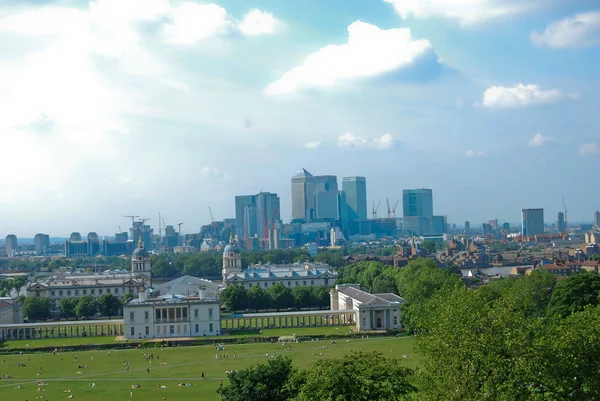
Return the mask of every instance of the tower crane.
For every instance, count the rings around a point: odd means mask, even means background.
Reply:
[[[562,200],[564,211],[565,228],[565,232],[568,232],[568,228],[567,207],[563,196]]]
[[[387,218],[390,219],[391,217],[391,210],[389,202],[389,198],[386,198],[387,208]]]
[[[136,217],[140,217],[141,216],[131,215],[126,215],[122,217],[132,218],[131,219],[132,222],[131,227],[133,227],[134,223]]]
[[[178,241],[178,245],[179,245],[181,237],[181,225],[185,224],[182,221],[181,223],[177,223],[179,231]]]
[[[373,215],[373,219],[377,219],[377,212],[380,206],[381,202],[380,200],[378,204],[377,203],[377,207],[375,207],[375,201],[373,201],[373,208],[372,213]]]
[[[396,217],[396,211],[399,201],[398,199],[397,201],[392,209],[392,213],[394,220]]]

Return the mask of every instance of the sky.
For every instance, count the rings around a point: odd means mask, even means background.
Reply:
[[[599,161],[600,59],[600,4],[595,0],[367,0],[218,0],[214,3],[170,0],[3,0],[0,7],[0,233],[31,237],[38,231],[61,237],[75,231],[110,235],[131,223],[124,215],[147,216],[157,232],[159,211],[168,225],[183,222],[182,232],[195,232],[210,221],[209,206],[217,220],[234,216],[234,196],[266,191],[280,194],[284,222],[290,217],[291,176],[302,167],[317,175],[366,176],[369,204],[381,202],[380,217],[387,199],[394,205],[406,188],[433,188],[435,214],[448,215],[448,222],[479,224],[492,218],[518,223],[521,208],[544,207],[546,223],[553,223],[565,197],[570,221],[592,220],[600,190],[594,183]]]

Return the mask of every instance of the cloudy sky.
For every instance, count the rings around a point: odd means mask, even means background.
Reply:
[[[62,236],[74,231],[110,234],[128,225],[127,213],[149,217],[157,227],[159,211],[168,223],[184,222],[182,231],[195,232],[210,220],[209,205],[217,219],[234,216],[234,195],[271,191],[282,196],[282,218],[290,217],[290,177],[303,166],[313,174],[366,175],[369,202],[401,199],[402,188],[432,187],[435,213],[448,215],[449,222],[478,224],[491,218],[517,223],[522,207],[545,207],[547,223],[554,221],[565,196],[571,220],[591,220],[600,192],[595,182],[599,159],[600,61],[600,6],[596,0],[419,0],[219,0],[215,3],[171,0],[5,0],[0,3],[0,235],[33,236],[37,231]]]

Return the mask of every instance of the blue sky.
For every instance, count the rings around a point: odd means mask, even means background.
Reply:
[[[2,187],[0,194],[0,234],[31,236],[39,231],[62,236],[72,231],[110,233],[127,224],[124,214],[144,215],[156,226],[159,211],[168,223],[184,222],[183,231],[194,232],[210,221],[208,205],[218,219],[233,216],[234,195],[270,191],[282,196],[282,218],[290,215],[290,177],[303,166],[313,174],[366,175],[369,203],[400,200],[403,188],[428,187],[434,190],[434,212],[447,215],[450,222],[479,224],[492,218],[516,223],[522,207],[544,207],[547,222],[553,222],[565,196],[571,221],[592,219],[600,192],[594,184],[599,148],[600,6],[594,0],[373,0],[233,1],[202,2],[157,0],[17,1],[0,3],[0,128]]]

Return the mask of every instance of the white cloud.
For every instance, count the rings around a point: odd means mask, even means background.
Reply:
[[[354,135],[350,133],[346,133],[341,135],[338,139],[338,145],[342,147],[350,147],[360,149],[380,149],[384,150],[393,147],[395,142],[391,134],[385,134],[380,137],[372,138],[366,136],[362,136]]]
[[[491,108],[515,108],[540,105],[555,103],[567,97],[572,97],[575,95],[567,95],[557,89],[543,90],[538,85],[525,85],[520,83],[515,87],[494,86],[489,88],[484,92],[482,104],[486,107]]]
[[[304,144],[304,147],[308,149],[314,149],[320,147],[321,143],[320,141],[314,141],[312,142],[308,142]]]
[[[465,156],[468,158],[480,158],[485,156],[485,152],[483,151],[477,151],[470,149],[465,152]]]
[[[267,34],[274,34],[281,25],[280,21],[274,17],[273,13],[266,12],[256,9],[251,9],[244,17],[239,25],[239,29],[241,33],[247,36],[251,36]]]
[[[536,133],[530,140],[528,143],[530,147],[540,147],[547,143],[550,139],[551,138],[546,137],[539,133]]]
[[[165,42],[173,44],[186,45],[190,45],[202,40],[227,33],[234,29],[234,24],[224,8],[215,4],[199,4],[186,2],[177,7],[172,8],[172,14],[173,18],[172,23],[165,25],[164,30],[166,37]]]
[[[411,15],[417,18],[439,17],[457,20],[463,26],[470,26],[490,20],[519,14],[530,11],[539,6],[539,1],[536,5],[536,0],[384,0],[388,3],[391,3],[402,18],[406,19]]]
[[[546,27],[542,33],[534,32],[531,35],[531,39],[537,46],[547,46],[555,48],[579,48],[596,46],[600,44],[600,11],[590,12],[578,14],[574,16],[555,21]]]
[[[579,153],[583,156],[589,156],[596,155],[598,152],[598,144],[596,143],[586,143],[580,146]]]
[[[309,56],[304,60],[303,64],[288,71],[278,80],[269,84],[265,90],[266,94],[276,94],[291,93],[307,87],[330,87],[355,78],[364,78],[376,76],[397,70],[410,65],[431,50],[431,43],[424,39],[414,40],[411,36],[410,28],[402,28],[386,30],[365,22],[355,21],[348,28],[348,43],[340,45],[327,45]]]

